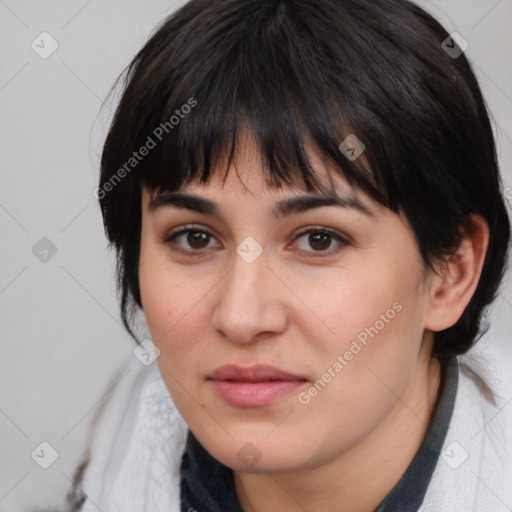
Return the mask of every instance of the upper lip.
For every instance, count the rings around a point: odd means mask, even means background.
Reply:
[[[307,380],[302,377],[289,373],[279,368],[269,365],[257,364],[248,367],[244,367],[236,365],[225,365],[217,368],[209,375],[209,379],[216,380],[227,380],[239,382],[262,382],[275,380],[286,381],[298,381]]]

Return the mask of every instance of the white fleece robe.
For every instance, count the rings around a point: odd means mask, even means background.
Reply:
[[[88,496],[80,509],[84,512],[167,512],[180,512],[180,466],[187,433],[187,425],[177,411],[160,376],[156,362],[146,368],[135,358],[121,372],[108,400],[96,418],[89,447],[90,460],[79,488]],[[512,512],[512,404],[507,402],[512,396],[503,396],[495,403],[499,380],[495,378],[493,369],[469,355],[458,356],[460,370],[458,388],[453,415],[444,444],[420,512]]]

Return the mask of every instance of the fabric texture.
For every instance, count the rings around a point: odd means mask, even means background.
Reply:
[[[174,406],[156,365],[144,367],[136,360],[124,367],[114,384],[108,400],[95,420],[85,466],[77,475],[73,492],[74,504],[70,510],[85,512],[168,512],[180,512],[180,469],[188,432],[187,426]],[[459,383],[452,418],[420,512],[503,512],[512,510],[512,459],[511,442],[510,416],[503,398],[496,404],[495,390],[500,388],[494,369],[469,356],[459,356]]]

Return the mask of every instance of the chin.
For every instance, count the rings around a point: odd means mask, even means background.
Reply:
[[[256,474],[269,472],[274,473],[285,473],[300,470],[308,467],[308,455],[304,451],[304,445],[302,441],[295,441],[289,436],[277,436],[273,439],[268,438],[268,430],[253,436],[247,434],[247,429],[244,434],[241,430],[240,436],[233,432],[234,438],[228,442],[221,442],[217,439],[202,439],[196,436],[200,442],[215,459],[234,470],[243,472]]]

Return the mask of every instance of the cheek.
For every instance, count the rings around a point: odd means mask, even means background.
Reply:
[[[411,385],[417,370],[418,353],[421,345],[421,312],[414,294],[396,301],[396,295],[386,290],[369,296],[367,301],[348,301],[343,311],[338,311],[337,323],[334,311],[331,318],[336,328],[336,335],[314,338],[311,330],[309,338],[319,340],[307,359],[313,361],[316,369],[315,380],[309,388],[298,397],[297,414],[314,423],[318,436],[339,439],[340,446],[346,447],[367,435],[380,424],[393,408],[399,405],[398,399]]]
[[[329,402],[342,410],[373,410],[377,415],[395,400],[390,388],[398,393],[409,384],[414,375],[423,335],[422,322],[424,306],[424,293],[421,285],[421,271],[417,259],[411,258],[394,262],[389,257],[389,261],[381,260],[382,266],[372,265],[364,266],[361,271],[344,274],[342,279],[332,279],[320,287],[312,287],[307,292],[314,311],[318,311],[322,322],[302,320],[302,331],[311,344],[308,360],[315,361],[316,377],[320,379],[317,405],[328,407]],[[389,384],[388,389],[379,378]]]
[[[182,414],[188,418],[201,418],[201,410],[197,410],[195,402],[190,397],[199,395],[199,383],[194,378],[199,372],[199,365],[206,355],[201,352],[205,346],[199,342],[204,337],[203,323],[207,315],[203,312],[201,299],[204,295],[204,287],[199,283],[192,283],[180,276],[180,274],[158,263],[158,256],[151,258],[142,251],[139,274],[142,304],[147,325],[153,342],[158,348],[160,352],[157,362],[159,369],[170,395]]]
[[[414,313],[414,307],[409,303],[419,300],[414,291],[418,284],[418,267],[416,261],[402,261],[398,264],[381,260],[381,266],[375,264],[361,265],[354,270],[336,269],[319,279],[305,283],[295,276],[295,282],[290,281],[292,287],[307,308],[301,307],[294,321],[308,332],[307,338],[320,350],[330,353],[342,353],[350,347],[352,341],[359,340],[363,344],[374,337],[392,334],[401,339],[403,335],[397,336],[404,330],[408,330],[404,317]],[[407,307],[407,315],[402,313]]]
[[[208,295],[216,281],[215,276],[199,277],[176,268],[170,264],[162,250],[152,250],[143,246],[141,252],[139,272],[139,279],[142,304],[146,321],[153,341],[160,351],[159,364],[164,366],[174,374],[183,374],[192,375],[191,371],[197,361],[201,359],[205,329],[211,317],[209,308]]]

